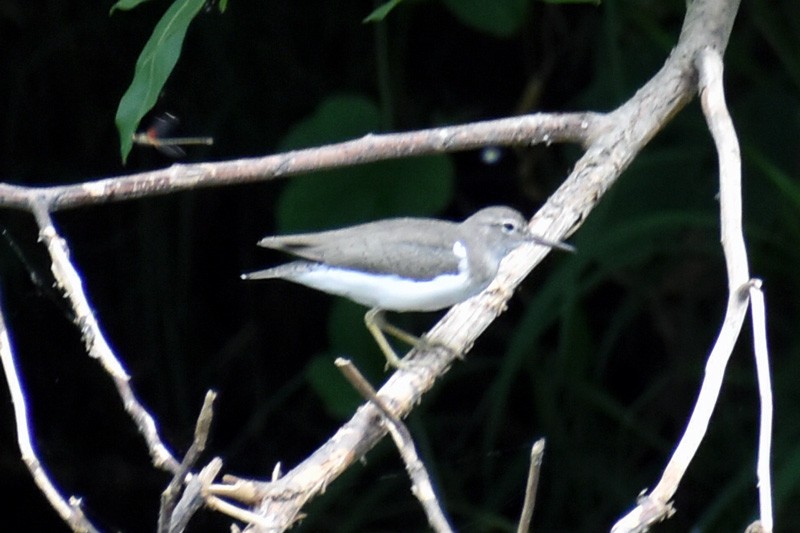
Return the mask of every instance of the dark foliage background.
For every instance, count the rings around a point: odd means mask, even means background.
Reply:
[[[578,255],[554,254],[535,272],[465,361],[456,367],[408,420],[453,521],[460,531],[512,531],[521,506],[530,444],[540,436],[549,439],[535,519],[537,531],[595,531],[605,529],[657,478],[686,422],[724,307],[726,280],[718,239],[715,155],[697,103],[690,106],[645,150],[574,237]],[[102,325],[177,454],[187,448],[204,392],[211,387],[220,393],[210,452],[226,459],[226,472],[266,478],[279,460],[288,470],[325,440],[352,409],[352,397],[331,364],[335,354],[351,354],[380,383],[382,360],[361,324],[362,309],[289,283],[242,283],[238,273],[281,260],[253,246],[263,234],[411,213],[461,218],[490,203],[507,203],[531,213],[563,179],[580,152],[574,146],[459,154],[268,183],[193,192],[57,214]],[[659,68],[678,36],[685,2],[607,0],[599,6],[532,3],[509,30],[488,16],[478,28],[437,1],[407,1],[380,26],[361,24],[376,3],[305,0],[290,2],[231,2],[226,13],[205,13],[190,28],[183,55],[156,108],[179,115],[183,134],[213,134],[215,146],[190,150],[189,161],[226,160],[376,131],[404,130],[504,116],[531,110],[609,110],[626,99]],[[70,183],[166,166],[171,162],[141,148],[121,167],[113,118],[117,104],[131,78],[136,57],[167,3],[159,2],[108,17],[109,3],[1,0],[0,5],[0,180],[28,185]],[[800,417],[796,379],[800,372],[798,321],[800,199],[798,144],[800,137],[800,5],[792,1],[744,1],[726,56],[728,95],[745,157],[745,207],[753,274],[765,279],[776,396],[774,467],[776,512],[781,531],[800,528]],[[152,531],[167,475],[151,469],[144,446],[124,413],[108,379],[85,354],[27,213],[3,211],[0,251],[2,302],[30,402],[31,420],[42,459],[63,491],[83,497],[88,515],[108,531]],[[675,498],[678,514],[658,530],[739,531],[756,516],[755,454],[758,402],[747,332],[729,367],[725,388],[707,438]],[[312,504],[299,531],[412,531],[426,526],[392,444],[385,442]],[[37,491],[17,455],[11,403],[4,391],[0,405],[0,486],[4,492],[3,529],[59,532],[65,529]],[[227,520],[201,512],[191,530],[224,530]],[[430,314],[395,318],[414,331],[423,331],[436,318]]]

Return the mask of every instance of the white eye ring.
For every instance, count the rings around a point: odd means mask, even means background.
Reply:
[[[501,227],[502,227],[502,231],[507,234],[510,234],[514,232],[517,228],[517,227],[513,222],[507,221],[509,222],[504,222]]]

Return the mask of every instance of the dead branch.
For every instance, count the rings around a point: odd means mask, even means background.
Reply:
[[[699,51],[696,58],[699,74],[699,84],[703,109],[716,144],[719,159],[721,240],[727,268],[729,292],[727,308],[720,333],[707,360],[705,376],[689,423],[659,482],[650,494],[641,498],[637,507],[615,524],[612,532],[644,531],[673,512],[670,501],[703,439],[720,392],[726,366],[739,335],[749,304],[750,277],[742,223],[741,176],[741,163],[737,136],[725,104],[722,75],[722,58],[717,50],[708,48]],[[772,516],[762,517],[762,527],[771,532]],[[767,478],[761,481],[769,483]]]
[[[404,423],[393,415],[383,402],[374,389],[353,364],[348,359],[338,358],[335,363],[355,389],[368,401],[380,410],[388,430],[403,460],[409,476],[412,481],[412,492],[420,502],[426,514],[430,526],[435,532],[448,533],[453,531],[440,505],[429,476],[423,462],[419,458],[410,432]]]
[[[0,206],[30,210],[32,197],[40,197],[50,212],[85,206],[161,195],[206,187],[228,186],[291,176],[309,172],[351,166],[389,159],[462,151],[489,145],[508,145],[529,146],[564,142],[587,143],[604,128],[603,115],[595,113],[567,113],[559,114],[537,113],[530,115],[408,132],[387,134],[371,134],[356,140],[261,157],[214,163],[176,164],[166,169],[89,181],[72,185],[34,188],[0,183]]]
[[[529,472],[526,486],[525,497],[517,532],[520,533],[527,533],[530,529],[530,525],[533,515],[544,452],[545,446],[545,439],[542,438],[536,441],[531,448]]]
[[[32,440],[28,418],[27,404],[15,362],[8,332],[2,310],[0,308],[0,359],[13,404],[17,434],[17,440],[23,462],[30,472],[35,483],[61,518],[73,531],[80,532],[94,533],[98,531],[82,511],[80,498],[74,497],[64,498],[56,487],[39,458]]]
[[[184,530],[194,512],[199,508],[203,501],[203,492],[196,490],[193,494],[197,495],[197,501],[190,504],[183,503],[180,507],[176,507],[176,502],[191,470],[195,465],[206,446],[208,440],[213,413],[213,403],[216,398],[216,392],[208,391],[196,423],[193,441],[168,486],[162,494],[158,525],[158,533],[164,533],[180,531]]]

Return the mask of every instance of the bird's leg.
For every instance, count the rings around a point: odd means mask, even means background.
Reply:
[[[418,337],[400,328],[391,324],[386,320],[382,310],[377,308],[372,308],[366,313],[364,318],[366,326],[375,339],[387,359],[387,367],[392,366],[396,368],[407,368],[408,364],[402,361],[397,355],[385,337],[384,332],[404,342],[417,349],[422,349],[437,346],[450,350],[450,348],[438,342],[433,342],[425,337]]]
[[[376,317],[376,324],[378,324],[381,330],[415,348],[423,348],[426,344],[425,339],[416,336],[388,322],[385,318],[382,312],[379,312]]]
[[[375,339],[387,359],[387,365],[397,368],[402,368],[406,366],[397,355],[385,337],[384,332],[414,347],[418,348],[425,345],[425,340],[415,336],[387,322],[381,309],[373,308],[366,313],[364,318],[366,326]]]

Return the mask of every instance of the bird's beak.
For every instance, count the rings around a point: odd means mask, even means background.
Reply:
[[[575,247],[569,244],[558,241],[552,241],[530,234],[529,236],[529,240],[537,244],[564,251],[574,253],[578,250]]]

